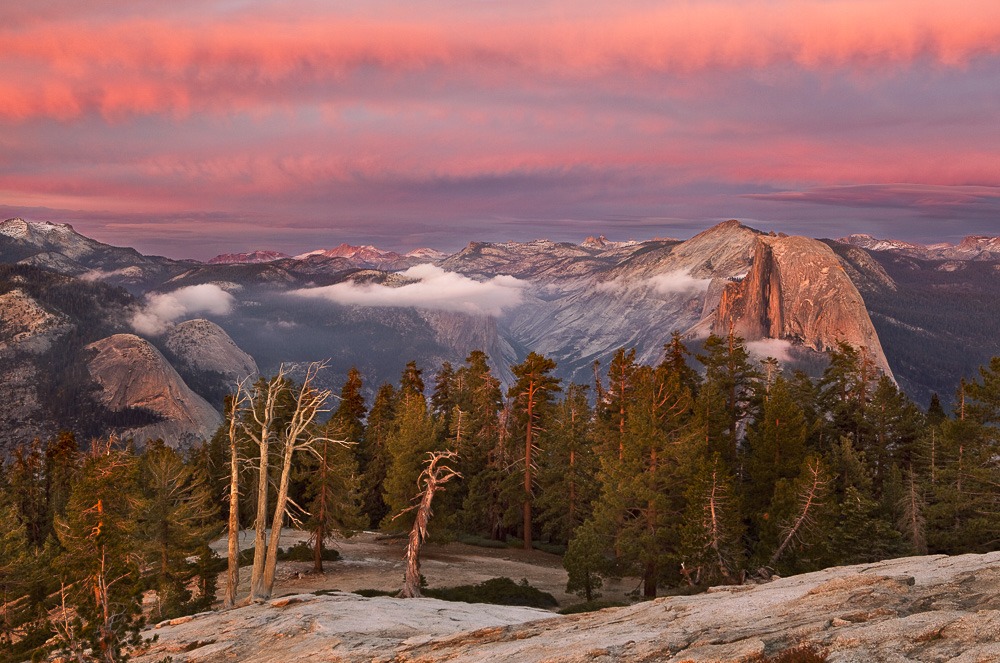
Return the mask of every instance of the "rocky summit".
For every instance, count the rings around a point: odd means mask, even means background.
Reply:
[[[862,565],[838,567],[758,584],[716,587],[700,595],[661,598],[631,606],[572,616],[557,616],[534,609],[452,603],[429,599],[368,599],[352,594],[294,595],[225,612],[206,613],[162,623],[144,633],[158,639],[138,660],[149,663],[169,656],[177,663],[212,663],[237,660],[258,663],[316,660],[352,662],[517,662],[529,663],[654,662],[675,663],[704,661],[739,663],[805,646],[835,663],[946,661],[965,663],[1000,661],[1000,553],[977,555],[913,557]]]
[[[221,416],[206,401],[191,390],[159,351],[146,340],[131,334],[117,334],[91,344],[87,349],[95,352],[87,365],[90,373],[101,388],[99,399],[113,411],[121,411],[131,408],[141,408],[158,417],[161,421],[123,432],[122,437],[133,437],[143,440],[160,438],[172,445],[184,444],[192,439],[208,439],[222,421]]]

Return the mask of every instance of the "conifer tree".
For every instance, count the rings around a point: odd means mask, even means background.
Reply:
[[[741,426],[754,417],[754,396],[762,391],[759,387],[760,374],[751,361],[742,338],[736,335],[732,325],[726,338],[710,335],[704,345],[705,354],[701,354],[696,357],[706,368],[704,389],[711,391],[710,397],[703,399],[704,414],[710,419],[718,420],[725,423],[720,444],[714,449],[732,469],[736,469]],[[716,404],[720,399],[722,404],[722,414]]]
[[[796,477],[807,452],[808,429],[805,415],[794,399],[785,379],[779,375],[775,379],[764,399],[761,414],[749,428],[747,435],[747,455],[745,463],[745,506],[755,529],[759,529],[772,510],[775,488],[779,480],[790,480]]]
[[[532,508],[534,497],[534,480],[537,450],[540,446],[540,438],[547,426],[553,394],[561,390],[559,380],[551,375],[556,366],[555,361],[533,352],[526,357],[525,361],[511,369],[517,381],[509,388],[508,395],[512,402],[514,439],[523,441],[523,452],[520,457],[523,476],[521,506],[524,549],[532,549]]]
[[[572,384],[567,388],[565,396],[553,412],[551,430],[547,444],[540,454],[538,481],[540,493],[537,503],[541,532],[555,542],[566,544],[574,532],[591,514],[591,505],[597,494],[596,478],[598,463],[592,432],[593,422],[585,385]]]
[[[681,573],[690,584],[696,585],[720,582],[733,583],[739,578],[739,572],[743,567],[743,552],[741,538],[743,532],[742,513],[733,478],[717,453],[709,460],[698,458],[693,459],[686,490],[686,506],[681,522],[681,538],[679,556],[682,560]]]
[[[53,522],[55,518],[65,515],[65,508],[80,461],[81,456],[74,433],[67,431],[62,431],[57,434],[56,438],[48,443],[45,450],[45,463],[46,493],[48,508],[48,522]]]
[[[615,354],[610,364],[607,377],[608,382],[601,401],[597,404],[599,421],[602,423],[601,438],[605,440],[606,449],[601,450],[603,455],[618,455],[619,461],[623,458],[629,406],[633,398],[635,373],[638,368],[635,359],[635,349],[626,350],[621,347]]]
[[[22,598],[28,591],[27,577],[31,575],[28,569],[31,559],[29,552],[28,540],[23,526],[18,517],[18,511],[7,490],[0,490],[0,649],[13,646],[15,629],[23,621],[17,614],[17,600]]]
[[[352,447],[359,444],[364,434],[363,418],[366,410],[361,392],[362,384],[359,372],[352,367],[341,390],[339,405],[326,425],[324,435],[316,441],[311,454],[307,456],[302,469],[305,485],[306,509],[309,514],[304,526],[312,535],[314,572],[323,573],[325,541],[337,531],[349,535],[366,524],[360,512],[358,471]]]
[[[583,527],[596,530],[590,536],[607,540],[615,559],[614,573],[635,573],[642,576],[645,596],[655,596],[660,579],[667,576],[671,561],[677,559],[678,541],[677,515],[683,510],[685,485],[679,480],[680,459],[693,452],[683,442],[691,437],[686,428],[691,416],[691,394],[681,383],[682,376],[664,364],[656,369],[641,366],[635,373],[635,396],[628,413],[623,455],[620,460],[616,454],[605,454],[601,459],[601,492],[592,517]]]
[[[423,384],[415,362],[409,362],[403,372],[392,430],[386,441],[388,464],[383,489],[383,499],[389,510],[381,523],[384,527],[393,522],[390,514],[397,514],[408,507],[414,488],[423,469],[423,461],[428,452],[439,450],[440,430],[429,409],[423,390]],[[395,521],[394,526],[409,527],[412,514],[407,518],[401,518]]]
[[[566,591],[582,596],[588,603],[600,597],[597,591],[603,584],[603,575],[609,572],[609,566],[605,554],[607,543],[600,533],[604,528],[591,521],[589,521],[575,531],[563,560],[563,564],[568,574]]]
[[[194,463],[186,463],[178,452],[158,441],[147,446],[140,459],[139,478],[145,506],[140,514],[140,534],[150,571],[150,578],[158,596],[158,619],[171,618],[211,605],[215,595],[197,597],[193,600],[188,586],[197,575],[196,564],[192,561],[203,555],[212,555],[207,549],[211,538],[219,532],[216,517],[218,510],[215,498],[206,478]]]
[[[389,442],[398,423],[396,419],[398,394],[390,383],[384,383],[377,392],[367,419],[364,435],[359,444],[355,447],[359,466],[361,511],[367,519],[369,527],[377,527],[390,512],[384,498],[385,483],[391,461]]]
[[[503,508],[492,496],[501,494],[505,473],[498,471],[497,461],[504,453],[499,447],[500,433],[499,414],[502,402],[500,382],[492,373],[487,356],[484,352],[477,350],[470,353],[464,364],[455,371],[451,379],[450,395],[451,411],[447,433],[447,446],[457,452],[458,456],[452,461],[455,467],[467,480],[455,484],[439,499],[446,510],[454,513],[465,531],[497,537],[501,531]]]
[[[141,580],[140,540],[137,536],[138,516],[145,509],[138,486],[138,461],[131,453],[113,448],[111,440],[95,441],[81,468],[66,507],[66,517],[57,521],[56,531],[63,550],[58,562],[58,572],[77,616],[73,632],[91,648],[94,659],[110,663],[126,659],[129,649],[137,645],[142,621],[140,606]],[[74,644],[63,640],[62,647],[70,647]]]
[[[15,500],[20,519],[24,526],[29,544],[36,549],[41,549],[51,530],[51,523],[46,492],[46,467],[43,442],[36,437],[30,444],[22,444],[15,448],[8,476],[11,494]]]

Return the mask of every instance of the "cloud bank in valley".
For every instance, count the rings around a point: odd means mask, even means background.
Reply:
[[[288,294],[298,297],[320,299],[341,305],[354,306],[416,308],[459,312],[477,315],[497,315],[523,302],[523,292],[529,283],[507,275],[496,276],[486,281],[478,281],[457,273],[449,272],[430,264],[422,264],[410,268],[399,275],[418,281],[394,287],[371,283],[344,282],[328,286],[295,290]]]
[[[704,293],[708,289],[711,279],[701,279],[691,276],[687,270],[678,270],[653,276],[645,280],[642,284],[650,286],[658,293],[664,295],[680,294],[685,295],[692,295]]]
[[[174,323],[184,318],[199,314],[228,315],[234,307],[235,298],[216,284],[209,283],[185,287],[166,293],[154,293],[147,295],[145,306],[134,314],[132,321],[133,328],[141,334],[155,336],[163,333]]]
[[[792,352],[793,344],[789,341],[781,339],[761,339],[761,340],[746,342],[745,346],[748,352],[753,356],[759,359],[764,359],[771,356],[781,362],[789,362],[793,360]]]

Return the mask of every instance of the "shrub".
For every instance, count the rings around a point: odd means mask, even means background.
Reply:
[[[624,603],[606,600],[593,600],[575,604],[561,609],[557,613],[564,615],[576,614],[590,612],[613,607],[624,607]]]
[[[313,561],[314,550],[310,544],[306,542],[300,542],[290,548],[286,549],[279,548],[277,558],[280,561]],[[341,558],[340,552],[335,549],[331,548],[324,548],[322,556],[323,561],[339,561]]]
[[[530,586],[525,578],[519,584],[506,577],[490,579],[476,585],[466,585],[448,588],[428,589],[423,592],[426,596],[443,600],[473,603],[484,603],[500,605],[511,605],[544,608],[558,607],[558,603],[552,595]]]

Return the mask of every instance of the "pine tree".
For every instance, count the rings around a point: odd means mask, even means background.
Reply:
[[[601,597],[597,591],[603,584],[602,574],[608,573],[609,565],[605,555],[606,541],[600,533],[603,528],[589,521],[575,531],[563,560],[563,564],[568,574],[566,591],[576,593],[589,602]]]
[[[764,400],[761,414],[749,428],[747,435],[747,452],[745,464],[745,505],[755,533],[760,529],[772,510],[775,488],[779,480],[791,480],[797,476],[807,451],[808,430],[805,415],[794,399],[786,381],[779,375],[771,386]]]
[[[592,413],[587,398],[586,385],[570,384],[564,398],[554,410],[548,443],[540,454],[538,480],[540,495],[537,501],[538,517],[542,533],[555,542],[566,544],[574,532],[591,514],[591,504],[597,495],[597,481],[598,457],[594,450]]]
[[[57,521],[56,531],[63,549],[56,567],[77,616],[73,632],[92,649],[94,660],[110,662],[125,660],[128,650],[139,643],[139,629],[142,624],[140,605],[141,587],[140,541],[137,535],[138,516],[145,509],[138,486],[138,461],[131,453],[112,448],[111,441],[95,441],[81,468],[66,507],[66,517]],[[74,643],[66,641],[65,634],[61,646],[72,649]]]
[[[742,338],[736,335],[732,327],[725,338],[710,334],[704,345],[705,353],[696,357],[706,368],[704,390],[711,391],[710,398],[703,399],[704,405],[711,408],[704,411],[711,418],[725,423],[720,443],[714,448],[733,471],[737,468],[737,456],[739,447],[741,426],[754,416],[754,395],[762,391],[759,387],[760,373],[752,364]],[[723,406],[721,414],[717,405],[709,403],[720,400]]]
[[[739,579],[739,572],[743,567],[743,550],[741,540],[743,531],[742,512],[734,486],[734,479],[716,453],[710,460],[695,459],[686,491],[686,506],[682,520],[682,529],[679,555],[682,559],[681,572],[690,584],[712,584],[718,582],[734,583]]]
[[[27,578],[31,575],[29,568],[31,560],[27,537],[23,526],[18,517],[18,511],[7,490],[0,490],[0,649],[13,646],[14,640],[15,628],[21,625],[23,619],[18,613],[16,601],[24,596],[28,590]]]
[[[48,522],[53,522],[56,517],[64,516],[73,481],[79,466],[81,455],[74,434],[69,431],[61,431],[55,438],[48,443],[45,450],[45,464],[46,492],[48,507]]]
[[[420,373],[414,362],[408,362],[401,379],[401,383],[392,430],[386,441],[386,449],[389,461],[383,486],[383,499],[389,510],[382,521],[382,527],[410,527],[410,519],[399,519],[394,522],[389,514],[397,514],[408,507],[427,453],[438,450],[440,430],[430,411],[424,394]]]
[[[596,530],[593,535],[608,541],[615,559],[614,573],[634,573],[642,576],[645,596],[655,596],[660,579],[668,576],[672,560],[676,560],[679,541],[677,521],[684,504],[684,485],[680,478],[681,459],[693,452],[684,441],[692,439],[687,427],[691,417],[691,394],[681,383],[681,375],[662,365],[656,369],[641,366],[636,372],[634,398],[629,407],[622,459],[614,452],[601,457],[601,490],[592,518],[581,527]]]
[[[503,537],[503,515],[507,508],[502,499],[504,481],[507,475],[507,452],[502,443],[503,427],[500,422],[502,395],[499,380],[493,375],[485,353],[477,350],[469,354],[464,365],[455,372],[452,397],[454,403],[447,445],[459,454],[454,464],[466,480],[452,486],[442,497],[442,501],[455,511],[465,531],[497,538]]]
[[[513,424],[515,433],[512,437],[523,441],[523,454],[519,457],[523,475],[523,491],[521,501],[524,548],[529,551],[532,547],[532,505],[534,498],[534,478],[537,450],[540,446],[540,438],[547,425],[553,394],[560,391],[559,380],[551,375],[556,366],[554,361],[533,352],[526,357],[525,361],[511,369],[517,381],[509,388],[508,395],[512,402]]]
[[[206,552],[210,539],[220,532],[216,517],[218,510],[215,498],[206,478],[193,462],[186,464],[179,453],[159,442],[148,445],[140,459],[139,480],[143,490],[144,507],[140,515],[141,527],[140,533],[151,570],[150,578],[158,596],[158,619],[176,617],[209,606],[214,600],[214,594],[192,598],[188,585],[198,576],[193,560]]]
[[[343,408],[345,402],[344,393],[349,390],[346,384],[342,394],[341,406],[328,423],[324,434],[315,444],[313,454],[308,456],[304,464],[306,508],[309,515],[303,526],[312,536],[314,569],[315,573],[323,573],[325,541],[338,532],[349,536],[355,530],[362,528],[366,523],[360,512],[358,489],[359,478],[355,461],[350,445],[357,444],[357,438],[362,432],[358,421],[353,418],[354,413]]]
[[[392,384],[384,383],[379,389],[373,402],[363,437],[356,447],[360,479],[359,492],[362,512],[367,519],[369,527],[377,527],[389,514],[389,508],[384,499],[385,483],[391,461],[389,442],[396,428],[397,394]]]

